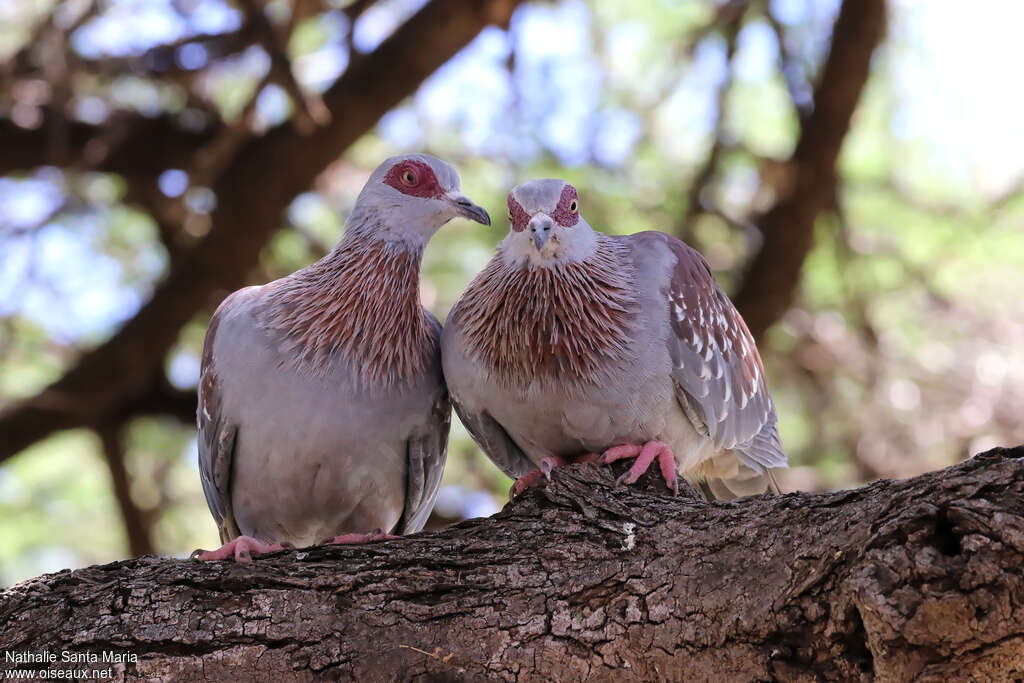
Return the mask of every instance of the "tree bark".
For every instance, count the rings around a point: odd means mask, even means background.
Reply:
[[[137,661],[113,665],[121,680],[501,680],[1012,680],[1024,674],[1024,447],[993,450],[945,471],[828,494],[791,494],[707,505],[687,493],[674,499],[652,473],[636,487],[615,487],[613,470],[585,465],[568,466],[491,518],[470,520],[445,530],[381,543],[284,551],[244,564],[144,558],[40,577],[11,588],[0,597],[0,651],[121,653],[137,656]]]

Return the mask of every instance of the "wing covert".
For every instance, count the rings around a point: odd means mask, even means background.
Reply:
[[[201,364],[197,416],[197,428],[198,462],[202,486],[208,505],[217,525],[222,542],[226,542],[240,535],[233,515],[231,503],[231,474],[238,428],[223,414],[222,387],[214,359],[214,344],[221,319],[238,292],[225,299],[212,316],[204,341]]]
[[[775,408],[766,386],[764,368],[753,338],[738,311],[717,284],[706,261],[698,252],[679,240],[669,237],[667,241],[677,259],[671,275],[667,304],[672,332],[669,341],[669,350],[673,363],[672,374],[677,390],[677,398],[699,430],[707,434],[719,449],[731,449],[746,445],[756,438],[766,425],[775,421]]]

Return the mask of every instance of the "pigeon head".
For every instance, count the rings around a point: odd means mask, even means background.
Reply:
[[[581,215],[580,201],[575,187],[561,179],[537,179],[517,185],[508,196],[508,217],[511,229],[502,246],[502,251],[506,258],[518,261],[524,260],[535,266],[546,267],[581,261],[593,254],[596,247],[596,235]]]
[[[434,157],[423,154],[407,154],[387,159],[376,168],[360,193],[349,221],[349,229],[363,236],[416,245],[424,245],[438,229],[453,218],[461,216],[485,225],[490,225],[490,218],[487,212],[461,192],[459,176],[452,166]]]

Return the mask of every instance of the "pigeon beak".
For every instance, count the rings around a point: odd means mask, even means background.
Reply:
[[[491,225],[491,220],[489,214],[481,207],[473,203],[470,199],[460,192],[453,191],[446,194],[447,199],[455,208],[459,216],[461,216],[487,226]]]
[[[531,237],[536,249],[539,253],[550,237],[553,224],[553,220],[547,215],[543,213],[538,213],[532,217],[527,227],[530,231]]]

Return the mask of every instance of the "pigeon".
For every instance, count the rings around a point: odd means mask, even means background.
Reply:
[[[413,154],[386,159],[372,174],[356,200],[341,241],[321,260],[284,278],[239,290],[227,297],[212,316],[203,346],[197,417],[199,466],[204,494],[224,544],[219,550],[194,552],[200,560],[249,560],[252,553],[312,545],[326,538],[339,543],[368,541],[421,530],[433,507],[445,463],[451,411],[439,353],[440,322],[419,303],[419,269],[426,243],[441,226],[459,215],[489,226],[490,215],[460,192],[460,180],[453,166],[427,155]]]
[[[771,469],[787,466],[761,358],[744,320],[716,282],[704,257],[684,242],[655,230],[616,237],[595,231],[583,218],[577,189],[561,179],[539,179],[517,185],[508,196],[509,233],[451,311],[442,334],[442,363],[453,406],[475,441],[504,473],[516,479],[513,496],[558,466],[578,460],[607,463],[624,458],[636,458],[619,482],[634,483],[656,460],[666,484],[677,493],[679,472],[709,499],[726,499],[778,490]]]

